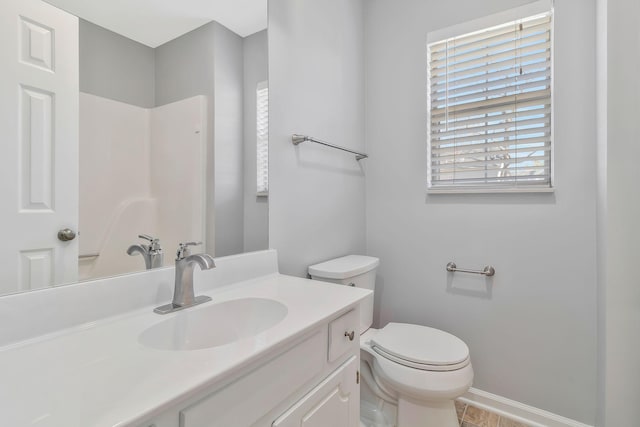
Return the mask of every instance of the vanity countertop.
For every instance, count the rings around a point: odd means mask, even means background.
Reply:
[[[0,348],[0,364],[3,368],[0,384],[0,410],[3,426],[123,426],[134,425],[169,408],[172,404],[207,390],[237,375],[260,358],[297,339],[334,315],[355,305],[368,295],[369,291],[288,276],[275,273],[205,292],[214,301],[164,316],[153,313],[151,306]],[[190,310],[198,310],[217,303],[245,297],[273,299],[287,305],[288,313],[281,322],[258,335],[225,345],[206,349],[186,351],[157,350],[146,347],[139,342],[139,335],[149,327]]]

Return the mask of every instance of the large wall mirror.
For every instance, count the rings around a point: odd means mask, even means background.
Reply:
[[[2,139],[0,213],[5,233],[0,249],[0,294],[8,294],[172,265],[178,242],[201,241],[203,250],[217,257],[268,248],[268,198],[267,171],[268,113],[266,0],[158,1],[90,0],[3,0],[0,9],[0,134]]]

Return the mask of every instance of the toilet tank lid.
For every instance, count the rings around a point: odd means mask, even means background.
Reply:
[[[379,264],[379,258],[360,255],[348,255],[343,257],[338,258],[310,266],[307,270],[311,276],[332,279],[344,279],[356,276],[370,271],[376,268]]]

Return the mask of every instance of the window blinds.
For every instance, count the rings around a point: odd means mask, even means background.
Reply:
[[[266,81],[258,84],[256,92],[257,122],[257,195],[262,196],[268,194],[268,126],[269,122],[268,117],[268,84]]]
[[[430,160],[429,189],[478,189],[551,186],[551,12],[435,43],[428,45],[429,77],[429,148]]]

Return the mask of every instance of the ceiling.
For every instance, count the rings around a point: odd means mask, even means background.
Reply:
[[[267,0],[44,0],[81,18],[153,48],[157,47],[213,20],[218,22],[243,37],[267,28]]]

